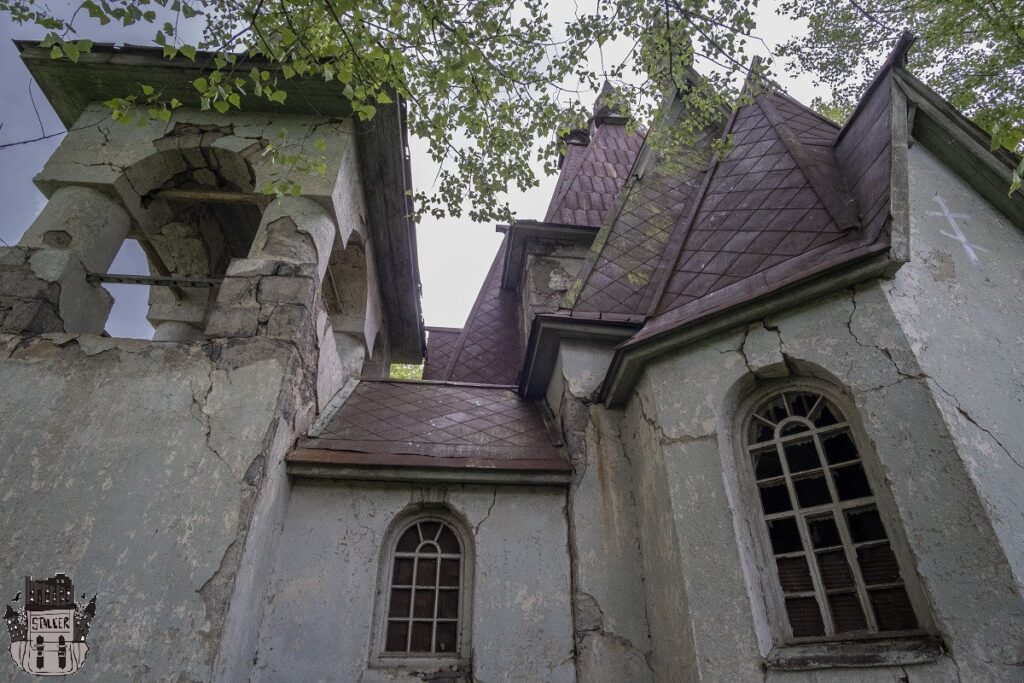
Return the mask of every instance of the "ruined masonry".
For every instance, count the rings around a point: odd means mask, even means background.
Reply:
[[[97,598],[79,681],[606,682],[1022,681],[1024,666],[1024,192],[1007,193],[1015,157],[988,149],[988,137],[905,69],[906,38],[899,43],[843,126],[836,126],[767,82],[747,81],[744,101],[683,146],[656,152],[601,95],[587,128],[569,134],[547,215],[497,227],[505,236],[464,328],[423,327],[403,103],[380,107],[372,122],[358,122],[329,83],[297,79],[287,105],[266,102],[227,116],[195,109],[194,64],[142,48],[99,46],[71,65],[26,42],[21,58],[70,131],[34,181],[49,201],[16,246],[0,249],[0,586],[12,596],[30,576],[65,575]],[[105,334],[110,282],[148,284],[153,340],[115,339]],[[186,103],[166,122],[118,126],[101,102],[145,82]],[[325,154],[327,174],[293,175],[301,196],[273,197],[260,190],[288,172],[263,153],[281,130],[289,153]],[[149,277],[108,272],[124,240],[136,240],[148,257]],[[679,126],[688,114],[678,90],[668,92],[654,126]],[[389,379],[392,363],[422,363],[423,381]],[[26,678],[4,655],[0,679]],[[710,144],[725,133],[733,146],[717,157]]]

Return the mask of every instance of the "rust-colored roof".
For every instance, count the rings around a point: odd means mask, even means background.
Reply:
[[[423,380],[438,380],[442,378],[447,368],[458,339],[462,332],[462,328],[451,328],[426,326],[425,329],[427,333],[427,347],[422,376]]]
[[[689,218],[677,227],[659,269],[659,293],[652,301],[647,324],[626,346],[630,346],[701,317],[757,297],[851,260],[888,248],[888,207],[891,133],[888,120],[888,83],[872,90],[871,102],[852,124],[857,133],[839,138],[839,128],[785,95],[759,94],[753,103],[738,109],[730,126],[735,147],[706,174],[699,201],[692,206]]]
[[[446,368],[437,379],[450,381],[502,385],[513,385],[517,383],[523,356],[520,334],[518,330],[518,304],[516,293],[501,289],[501,273],[507,241],[507,237],[501,244],[465,325],[455,344]]]
[[[570,466],[561,455],[558,441],[547,427],[537,404],[523,400],[510,388],[451,383],[383,380],[362,380],[317,435],[303,439],[287,457],[289,462],[361,465],[399,465],[498,469],[568,471]]]
[[[588,145],[582,146],[579,139],[569,142],[559,177],[544,222],[601,227],[608,212],[614,205],[642,143],[643,136],[640,132],[629,134],[622,119],[613,116],[596,118],[590,129]]]
[[[576,316],[586,313],[609,314],[642,314],[646,309],[642,302],[675,227],[684,216],[691,200],[699,189],[703,173],[711,160],[711,142],[721,134],[721,124],[699,134],[690,144],[677,146],[666,155],[654,155],[645,149],[637,166],[637,176],[627,183],[617,204],[617,213],[609,218],[597,236],[565,304]],[[679,98],[674,98],[661,124],[672,126],[686,114]]]

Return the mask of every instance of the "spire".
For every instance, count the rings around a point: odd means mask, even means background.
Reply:
[[[613,103],[615,92],[614,86],[606,79],[603,84],[600,92],[595,101],[593,109],[593,126],[597,127],[607,122],[619,124],[623,124],[628,117],[628,112],[622,111],[620,103]]]

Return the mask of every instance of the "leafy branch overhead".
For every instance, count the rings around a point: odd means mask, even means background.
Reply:
[[[809,23],[810,31],[783,44],[780,53],[789,59],[789,70],[815,73],[832,90],[834,110],[849,110],[875,71],[886,50],[904,30],[919,37],[910,56],[910,69],[991,135],[993,150],[1002,147],[1020,154],[1024,149],[1024,4],[1019,0],[880,0],[788,0],[782,4],[782,10]],[[1015,171],[1013,191],[1020,187],[1024,166],[1023,161]]]
[[[152,24],[154,41],[168,58],[182,57],[196,62],[195,90],[199,107],[223,113],[244,108],[255,97],[281,103],[302,95],[288,82],[310,77],[333,83],[364,122],[400,98],[408,103],[409,132],[425,141],[437,170],[435,184],[414,196],[417,215],[460,216],[465,210],[476,220],[509,219],[505,196],[537,185],[536,166],[552,174],[564,135],[585,124],[594,95],[607,79],[616,86],[610,105],[631,114],[634,127],[653,119],[662,91],[681,86],[690,120],[655,143],[665,146],[709,125],[734,98],[739,77],[749,70],[752,49],[767,50],[755,35],[754,0],[611,0],[581,4],[567,24],[552,22],[544,0],[85,0],[69,18],[55,15],[39,0],[0,0],[0,7],[17,23],[38,25],[48,32],[43,43],[55,58],[78,60],[93,44],[78,37],[91,23]],[[958,44],[949,37],[955,28],[939,0],[914,0],[903,13],[897,1],[838,3],[814,0],[786,4],[788,13],[810,19],[810,32],[785,46],[785,54],[835,88],[832,115],[839,115],[859,84],[850,76],[868,74],[899,32],[888,27],[911,28],[923,36],[920,59],[940,90],[994,133],[994,143],[1013,148],[1020,146],[1022,109],[1010,94],[1021,91],[1022,9],[1011,0],[972,0],[963,5],[984,5],[999,15],[990,20],[959,18],[969,30]],[[182,101],[165,101],[160,92],[143,85],[141,90],[107,101],[115,118],[128,122],[141,116],[167,121]],[[316,170],[319,160],[279,159],[293,169]],[[700,65],[704,80],[686,79],[695,64]],[[284,184],[266,189],[277,193],[297,190]],[[198,25],[202,39],[186,41]],[[1001,65],[994,55],[1001,50],[1008,59]],[[933,38],[929,21],[939,26]]]

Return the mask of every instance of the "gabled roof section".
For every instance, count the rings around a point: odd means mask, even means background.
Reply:
[[[702,176],[712,158],[711,144],[721,133],[720,127],[716,126],[697,134],[692,142],[677,147],[664,156],[655,155],[646,145],[641,150],[634,177],[628,182],[615,209],[596,237],[575,284],[568,292],[564,306],[571,309],[574,315],[587,314],[643,315],[646,311],[643,301],[675,226],[686,214],[688,206],[700,187]],[[686,114],[677,94],[667,108],[657,126],[674,126]]]
[[[427,338],[427,347],[422,375],[423,380],[439,380],[445,373],[463,328],[428,327],[426,328]]]
[[[607,213],[614,205],[642,144],[643,136],[639,131],[630,135],[625,126],[626,120],[607,110],[599,97],[589,132],[575,131],[568,137],[566,154],[562,162],[561,171],[544,220],[549,223],[599,227],[603,225]]]
[[[660,268],[663,274],[649,312],[653,315],[638,339],[688,321],[705,312],[758,293],[766,287],[766,274],[802,268],[813,253],[822,256],[860,237],[850,235],[860,223],[855,200],[848,191],[834,146],[839,129],[787,96],[762,93],[736,111],[727,131],[733,136],[733,148],[706,173],[698,201],[692,203],[689,217],[678,225]]]
[[[521,399],[512,389],[455,383],[361,380],[335,413],[321,418],[310,432],[286,458],[290,465],[297,463],[367,467],[398,467],[522,470],[566,472],[571,468],[559,452],[560,443],[546,424],[537,404]]]
[[[502,243],[494,259],[465,325],[457,339],[446,368],[439,380],[509,386],[517,384],[523,353],[518,326],[518,302],[515,292],[501,289],[501,277],[507,243],[507,237]]]

